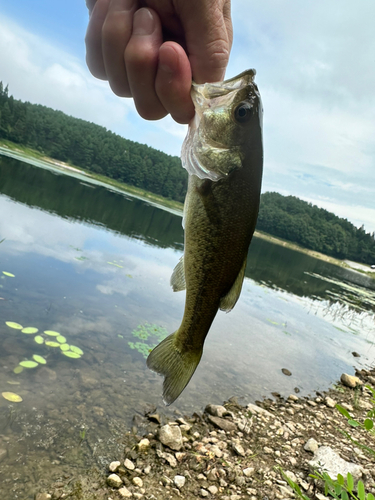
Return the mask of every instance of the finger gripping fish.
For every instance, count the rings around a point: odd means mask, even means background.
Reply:
[[[262,105],[258,88],[254,82],[255,70],[247,70],[236,77],[222,82],[199,85],[193,83],[191,93],[196,112],[182,148],[182,163],[189,173],[188,189],[184,209],[185,247],[183,256],[173,271],[171,282],[174,291],[187,290],[184,314],[180,327],[153,349],[146,361],[150,369],[164,376],[163,399],[167,405],[171,404],[183,391],[197,367],[202,355],[204,342],[218,309],[229,312],[235,306],[240,294],[245,272],[248,248],[256,225],[260,197],[263,161],[262,132]]]

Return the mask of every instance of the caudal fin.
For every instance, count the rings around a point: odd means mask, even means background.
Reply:
[[[147,361],[148,368],[155,372],[164,376],[163,391],[163,400],[166,405],[169,405],[175,401],[189,382],[197,367],[201,358],[202,353],[202,349],[198,352],[181,352],[175,345],[175,332],[162,341],[159,345],[155,347],[149,355]]]

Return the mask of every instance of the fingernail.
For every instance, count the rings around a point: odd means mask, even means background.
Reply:
[[[150,10],[146,8],[142,8],[135,12],[133,22],[133,34],[143,36],[152,34],[155,28],[154,18]]]

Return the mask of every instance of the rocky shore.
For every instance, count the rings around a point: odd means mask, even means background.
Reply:
[[[375,493],[375,458],[360,445],[375,449],[375,436],[359,427],[350,427],[346,418],[334,407],[337,403],[346,409],[353,419],[363,423],[369,410],[374,409],[371,392],[365,385],[375,388],[375,370],[369,371],[361,370],[356,377],[343,376],[337,386],[326,393],[318,393],[312,398],[301,398],[292,393],[286,400],[273,393],[274,399],[241,406],[234,397],[221,406],[208,404],[203,413],[168,421],[150,408],[144,416],[135,415],[133,428],[124,438],[124,454],[109,464],[106,475],[99,472],[95,477],[89,474],[74,481],[56,483],[36,494],[35,500],[82,499],[102,500],[137,499],[154,500],[183,498],[187,500],[201,498],[228,500],[256,500],[291,499],[297,497],[281,473],[280,469],[299,486],[308,498],[324,500],[322,485],[308,475],[315,470],[327,469],[332,478],[350,471],[356,481],[360,479],[364,482],[367,493]],[[342,430],[349,432],[356,444],[342,434]]]

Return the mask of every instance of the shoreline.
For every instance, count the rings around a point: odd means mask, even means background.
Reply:
[[[38,152],[25,147],[21,147],[1,138],[0,143],[0,155],[2,150],[4,155],[34,164],[32,160],[35,160],[44,163],[46,168],[50,168],[59,170],[65,173],[69,173],[83,176],[89,181],[93,181],[101,185],[110,186],[121,192],[125,193],[181,216],[183,213],[183,204],[173,200],[169,200],[163,197],[139,188],[122,183],[101,175],[92,173],[82,169],[57,160],[54,160]],[[297,244],[263,232],[256,229],[253,236],[264,239],[270,242],[308,255],[312,257],[340,267],[346,268],[369,277],[375,280],[375,270],[368,265],[347,260],[342,260],[302,247]]]
[[[157,413],[156,408],[144,414],[134,416],[132,430],[123,436],[124,451],[106,466],[105,470],[93,470],[84,475],[68,479],[52,478],[49,484],[40,484],[34,499],[43,500],[68,497],[74,500],[116,500],[126,498],[150,500],[213,498],[231,500],[289,499],[297,497],[285,478],[285,474],[309,499],[326,500],[322,484],[308,476],[318,470],[322,460],[329,471],[328,462],[321,457],[325,452],[334,453],[336,470],[346,476],[345,467],[365,483],[366,492],[375,494],[375,436],[359,427],[351,427],[335,406],[338,402],[352,418],[363,423],[368,411],[375,409],[372,391],[364,385],[375,388],[375,369],[356,371],[357,377],[351,377],[325,392],[318,392],[312,397],[298,397],[295,393],[284,399],[274,392],[273,398],[242,406],[235,397],[221,405],[207,405],[203,413],[190,416],[178,416],[172,421]],[[365,450],[363,444],[372,450],[373,456]],[[343,436],[343,432],[348,432],[353,440]]]

